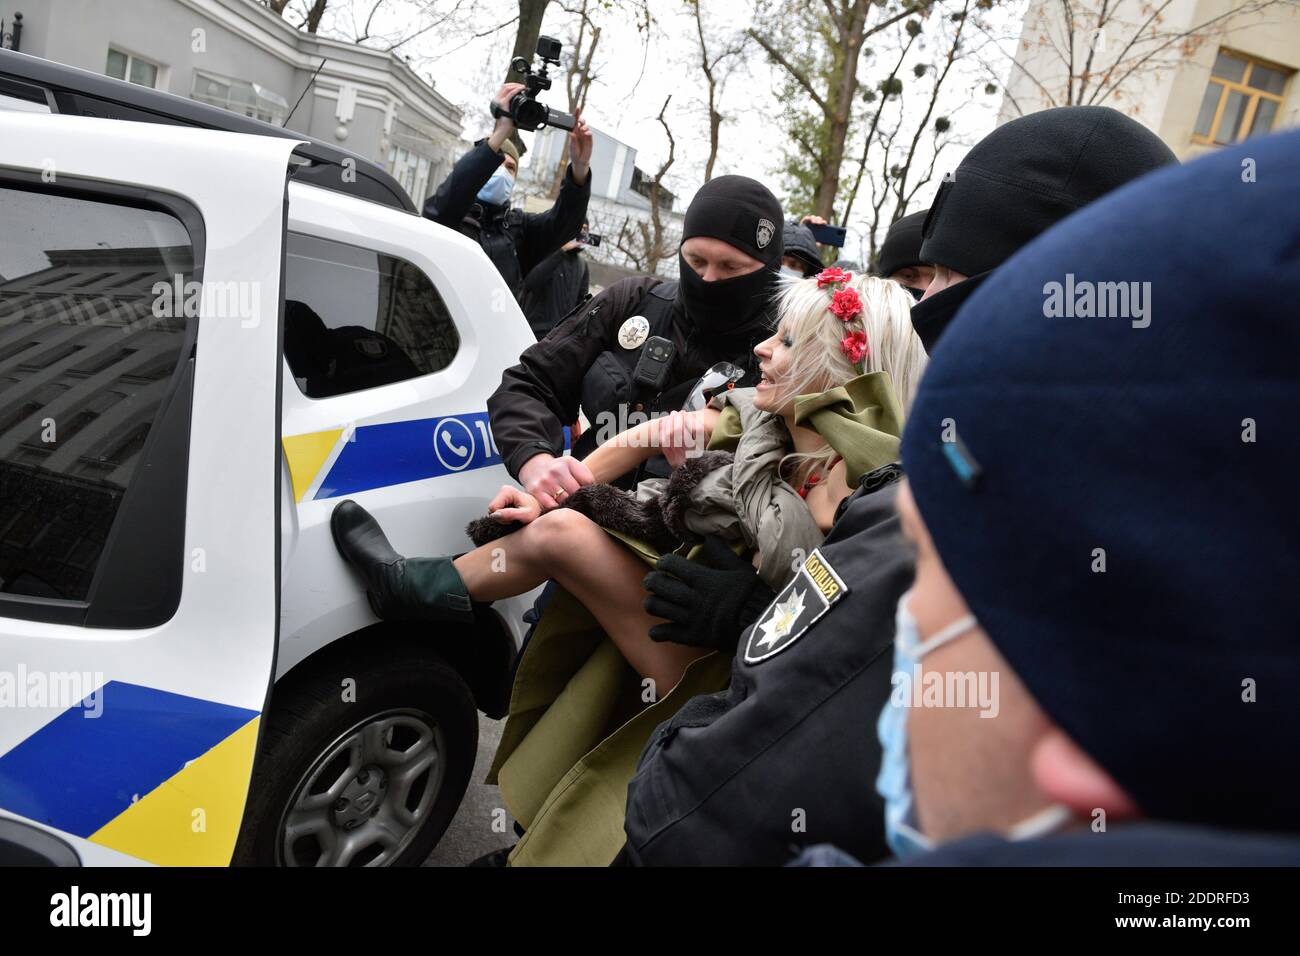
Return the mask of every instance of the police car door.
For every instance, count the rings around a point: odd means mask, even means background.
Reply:
[[[278,614],[279,340],[286,169],[295,141],[81,117],[0,112],[0,470],[0,862],[22,858],[89,863],[228,864],[236,840],[274,664]]]

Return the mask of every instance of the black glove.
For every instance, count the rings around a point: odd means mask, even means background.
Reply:
[[[644,586],[650,593],[643,604],[647,612],[668,621],[650,628],[649,635],[653,640],[721,650],[734,650],[742,631],[756,619],[776,595],[758,575],[749,561],[736,555],[720,537],[710,536],[705,541],[699,559],[691,561],[674,554],[666,554],[657,561],[656,570],[645,577]]]

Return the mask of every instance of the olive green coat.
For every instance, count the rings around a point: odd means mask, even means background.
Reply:
[[[498,784],[507,807],[527,832],[510,856],[510,865],[609,865],[624,843],[623,822],[628,784],[650,734],[692,696],[724,690],[729,680],[730,656],[713,652],[694,661],[671,692],[656,701],[585,607],[561,588],[550,602],[517,668],[506,725],[487,782]],[[796,399],[796,422],[816,429],[845,461],[852,486],[866,472],[896,459],[903,417],[886,373],[870,373],[828,393]],[[744,521],[747,504],[732,497],[735,488],[754,488],[735,474],[712,476],[692,496],[692,513],[699,504],[702,516],[734,507],[731,518],[742,515],[734,536],[711,526],[700,530],[718,531],[763,554],[785,555],[762,575],[777,590],[788,574],[790,547],[812,550],[822,538],[798,494],[773,473],[761,487],[786,514],[761,535],[762,522]],[[742,463],[758,426],[770,427],[775,416],[753,412],[746,389],[726,394],[723,411],[709,448],[731,448]],[[643,544],[615,534],[651,565],[659,556]]]

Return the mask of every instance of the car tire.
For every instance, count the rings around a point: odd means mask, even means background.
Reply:
[[[335,654],[301,674],[291,673],[274,688],[233,861],[235,865],[292,866],[421,865],[447,829],[464,795],[476,759],[478,735],[477,708],[468,686],[457,671],[430,651],[398,644],[377,655],[367,650],[364,668],[347,663],[359,655]]]

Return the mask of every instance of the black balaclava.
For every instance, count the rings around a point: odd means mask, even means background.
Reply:
[[[1131,180],[1178,160],[1156,135],[1136,121],[1106,106],[1070,106],[1039,111],[1008,122],[978,142],[941,186],[923,227],[922,261],[946,267],[973,278],[985,276],[1031,240],[1072,213]],[[973,288],[954,294],[970,278],[915,305],[911,319],[929,352]]]
[[[682,241],[699,236],[718,238],[762,262],[763,267],[751,273],[723,280],[705,281],[691,268],[679,251],[680,295],[687,317],[699,333],[707,337],[728,336],[762,321],[772,299],[783,253],[781,206],[775,196],[759,182],[744,176],[728,175],[709,180],[696,194],[685,213]]]

